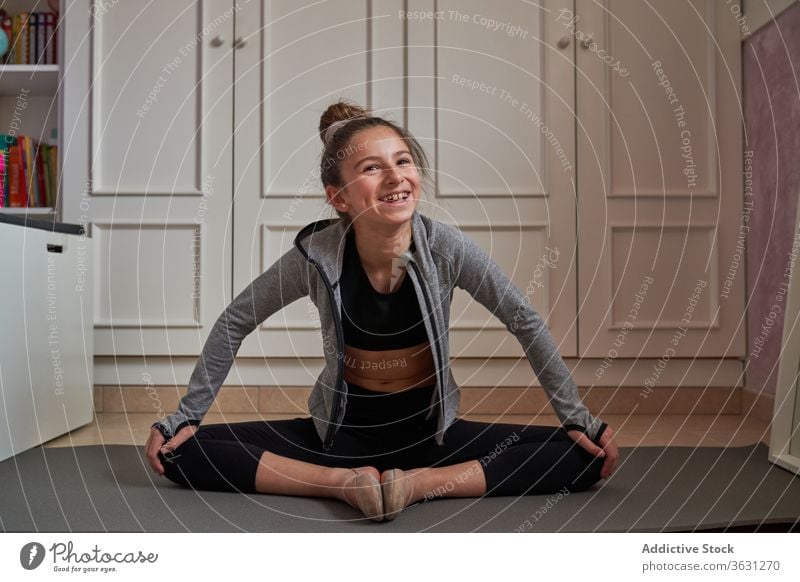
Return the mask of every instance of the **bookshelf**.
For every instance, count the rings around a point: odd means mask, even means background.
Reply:
[[[61,69],[60,64],[0,64],[0,134],[28,136],[38,143],[61,146],[61,135]],[[59,6],[59,13],[63,14],[63,2],[48,2],[44,0],[8,0],[2,3],[2,8],[8,16],[25,12],[39,12],[52,11],[53,6]],[[0,212],[34,216],[38,219],[58,220],[58,209],[54,207],[32,207],[26,208],[2,207]],[[59,63],[63,62],[61,49],[63,32],[60,19],[56,22]],[[59,146],[57,166],[60,178],[63,155],[62,148]],[[60,202],[60,192],[56,192],[55,200]]]

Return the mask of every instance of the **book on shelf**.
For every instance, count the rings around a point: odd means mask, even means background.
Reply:
[[[2,64],[57,64],[57,37],[58,33],[56,23],[58,15],[53,12],[46,11],[38,12],[23,12],[13,15],[7,15],[4,10],[0,14],[0,25],[7,36],[9,41],[9,49],[2,59]]]
[[[0,168],[0,183],[2,187],[0,194],[0,207],[17,208],[55,207],[57,194],[55,185],[57,184],[57,146],[44,143],[38,143],[28,136],[0,134]]]

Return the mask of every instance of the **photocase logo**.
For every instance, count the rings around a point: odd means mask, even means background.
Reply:
[[[23,546],[20,552],[20,562],[22,567],[27,570],[32,570],[38,567],[44,559],[45,555],[45,549],[42,544],[35,542],[29,542]]]

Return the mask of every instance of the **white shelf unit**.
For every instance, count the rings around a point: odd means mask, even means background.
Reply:
[[[60,200],[60,189],[63,154],[61,144],[62,110],[61,97],[62,77],[60,64],[35,65],[31,64],[1,64],[0,69],[0,133],[5,134],[27,135],[39,142],[59,146],[59,154],[58,166],[59,172],[57,200]],[[7,0],[1,5],[7,14],[12,15],[21,12],[46,11],[50,10],[49,5],[41,0]],[[0,208],[0,212],[18,213],[35,215],[39,218],[51,218],[55,221],[59,220],[60,213],[57,208],[42,207],[30,208]],[[55,23],[58,28],[58,61],[63,63],[63,32],[62,21]],[[59,13],[63,15],[63,2],[59,2]]]

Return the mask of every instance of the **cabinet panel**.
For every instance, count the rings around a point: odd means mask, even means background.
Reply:
[[[579,324],[581,356],[606,358],[611,364],[616,357],[660,357],[650,379],[657,385],[662,368],[673,357],[744,356],[744,269],[728,269],[739,252],[742,215],[740,85],[740,33],[728,4],[710,1],[640,3],[578,0],[575,14],[567,12],[560,19],[565,31],[576,39],[578,140]]]
[[[246,45],[235,51],[235,130],[233,137],[236,154],[234,162],[234,295],[238,293],[292,246],[295,234],[308,222],[337,216],[324,202],[319,165],[322,144],[318,132],[319,118],[328,105],[342,97],[370,106],[369,84],[373,80],[368,66],[372,35],[368,32],[374,21],[369,17],[372,3],[336,0],[323,3],[265,0],[242,5],[236,21],[236,35],[246,41]],[[276,314],[245,340],[239,352],[241,356],[298,357],[323,355],[318,312],[306,297]]]
[[[187,1],[142,5],[127,1],[94,12],[90,32],[94,47],[89,88],[92,109],[90,175],[80,209],[92,217],[93,235],[99,242],[95,265],[95,342],[97,355],[198,355],[212,325],[231,299],[232,93],[234,6],[230,0]]]
[[[574,153],[574,73],[572,44],[558,45],[564,33],[556,18],[560,10],[572,4],[558,0],[535,4],[520,2],[428,2],[420,0],[408,2],[409,12],[434,14],[429,18],[408,18],[408,126],[430,152],[439,189],[421,202],[421,210],[437,219],[460,226],[494,258],[548,324],[562,356],[576,356],[577,340],[574,323],[576,312]],[[454,294],[451,339],[454,357],[525,357],[521,347],[505,326],[458,288]]]
[[[537,130],[537,123],[544,123],[548,114],[545,78],[545,12],[517,2],[498,3],[489,9],[485,2],[441,1],[436,4],[442,16],[435,21],[437,157],[440,196],[514,197],[547,195],[546,138]],[[508,25],[508,29],[496,30],[490,21]]]
[[[106,10],[95,10],[93,37],[95,43],[92,136],[93,149],[92,172],[94,195],[200,194],[202,175],[203,86],[208,80],[204,78],[203,52],[197,42],[205,42],[202,32],[203,19],[218,1],[175,0],[147,7],[135,2],[121,2]]]

